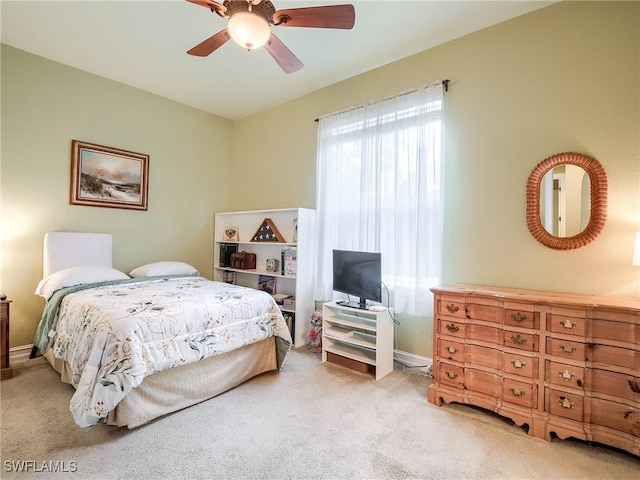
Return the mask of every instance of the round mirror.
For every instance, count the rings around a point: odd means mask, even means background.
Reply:
[[[606,219],[607,178],[603,168],[594,158],[578,153],[560,153],[543,160],[530,174],[527,184],[527,220],[528,228],[536,239],[548,247],[558,249],[573,249],[581,247],[593,241],[602,232]]]

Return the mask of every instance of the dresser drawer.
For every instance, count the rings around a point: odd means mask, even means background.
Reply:
[[[640,377],[596,368],[597,369],[588,369],[586,387],[593,392],[610,395],[624,399],[640,402]]]
[[[583,422],[584,412],[584,397],[577,394],[564,392],[559,390],[551,389],[547,389],[545,399],[546,404],[545,406],[547,411],[552,414],[580,422]]]
[[[507,330],[504,330],[503,335],[503,344],[505,347],[509,347],[527,351],[538,351],[539,336],[534,334],[524,333]]]
[[[439,381],[444,384],[448,384],[457,388],[464,388],[464,368],[459,366],[453,365],[445,362],[441,362],[439,366]]]
[[[504,372],[530,378],[538,378],[538,359],[533,357],[529,357],[521,355],[504,352],[503,355],[503,368]]]
[[[476,320],[480,320],[499,323],[502,323],[503,317],[503,309],[500,307],[488,305],[474,304],[467,304],[466,307],[467,314],[467,318]]]
[[[516,326],[526,328],[537,329],[539,323],[531,306],[526,306],[521,309],[505,309],[504,316],[504,321],[505,325]]]
[[[556,314],[551,314],[547,316],[547,329],[553,332],[579,336],[584,337],[586,333],[586,327],[587,319],[583,318]]]
[[[438,330],[440,334],[456,337],[461,339],[466,337],[465,323],[458,321],[454,321],[446,319],[441,318],[438,323],[439,327]]]
[[[618,430],[635,435],[640,437],[640,408],[619,403],[596,398],[589,399],[590,405],[590,422],[599,425],[612,428]]]
[[[466,314],[464,298],[458,297],[450,297],[444,296],[438,300],[438,313],[444,315],[448,316],[452,316],[460,318],[466,318]]]
[[[637,346],[640,341],[640,324],[626,323],[598,319],[590,320],[591,326],[590,336],[594,341],[599,340],[614,340],[624,342],[628,342],[633,345]]]
[[[502,331],[500,328],[477,324],[469,323],[466,329],[468,339],[482,341],[498,345],[500,344]]]
[[[583,389],[585,384],[585,368],[557,362],[549,362],[548,360],[546,367],[546,380],[553,384],[561,385],[569,387]]]
[[[503,392],[502,396],[503,400],[530,408],[537,408],[537,393],[536,386],[532,384],[516,381],[508,379],[504,379],[503,384]]]
[[[465,357],[465,345],[461,343],[445,339],[439,339],[438,342],[439,346],[438,353],[441,358],[453,360],[463,362]]]
[[[547,354],[574,360],[582,361],[586,361],[586,346],[584,343],[553,338],[547,338],[546,351]]]
[[[493,348],[475,345],[467,345],[465,359],[465,363],[480,365],[497,369],[501,368],[502,364],[502,351]]]
[[[502,378],[496,373],[487,372],[471,368],[467,368],[465,371],[465,379],[464,383],[465,387],[468,391],[483,393],[495,397],[500,397],[502,392]]]
[[[599,344],[588,344],[586,347],[586,360],[591,362],[600,363],[608,365],[628,367],[636,370],[640,370],[640,351],[626,348],[615,347]]]

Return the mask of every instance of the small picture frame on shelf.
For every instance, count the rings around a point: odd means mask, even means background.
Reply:
[[[282,252],[283,259],[283,268],[282,275],[287,276],[296,276],[297,272],[297,250],[295,247],[285,248]]]
[[[269,272],[274,273],[278,272],[279,268],[279,263],[278,259],[267,259],[266,262],[266,271]]]
[[[266,292],[272,295],[276,293],[276,277],[265,275],[259,275],[258,284],[258,289]]]
[[[233,241],[235,242],[239,241],[239,232],[237,227],[229,226],[230,227],[225,227],[223,231],[223,241]]]

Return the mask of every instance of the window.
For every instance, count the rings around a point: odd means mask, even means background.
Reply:
[[[382,253],[383,282],[389,291],[389,304],[398,312],[420,315],[431,315],[432,297],[429,288],[439,283],[441,274],[443,202],[443,86],[438,84],[319,120],[317,167],[317,207],[319,218],[319,238],[316,300],[332,299],[332,249],[372,251]]]

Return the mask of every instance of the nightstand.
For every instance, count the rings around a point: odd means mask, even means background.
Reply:
[[[9,340],[10,318],[10,308],[11,299],[0,300],[0,350],[1,356],[0,360],[1,368],[0,380],[8,379],[13,377],[13,369],[10,365],[9,360]]]

